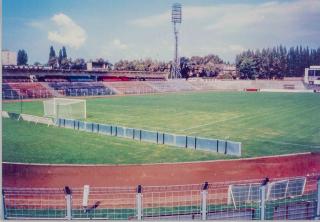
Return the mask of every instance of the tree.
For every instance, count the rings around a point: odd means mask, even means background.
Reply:
[[[70,69],[72,65],[72,63],[71,59],[66,58],[62,60],[61,63],[60,68],[63,69]]]
[[[17,56],[17,64],[20,65],[27,65],[28,59],[28,57],[26,52],[23,48],[22,50],[19,50]]]
[[[60,67],[61,65],[61,63],[63,59],[62,51],[60,48],[59,52],[58,61]]]
[[[77,58],[73,63],[72,61],[71,68],[72,69],[78,70],[82,70],[86,69],[86,64],[85,60],[81,58]]]
[[[65,46],[63,46],[62,49],[62,58],[65,59],[67,58],[67,55]]]
[[[180,70],[182,78],[187,78],[189,77],[190,67],[190,62],[189,58],[185,57],[181,57],[180,60]]]
[[[261,52],[258,50],[254,52],[249,50],[241,53],[236,56],[236,66],[239,73],[240,71],[241,78],[254,78],[269,79],[274,78],[281,79],[284,77],[299,77],[303,76],[305,68],[311,65],[320,65],[320,49],[310,49],[309,47],[305,47],[300,46],[292,47],[288,50],[283,46],[281,45],[276,47],[264,49],[263,48]]]
[[[52,67],[56,68],[58,64],[58,59],[56,58],[56,54],[54,49],[52,45],[50,48],[49,56],[48,65]]]
[[[50,48],[49,59],[57,56],[56,55],[56,54],[54,49],[52,45]]]
[[[107,60],[102,59],[104,58],[99,58],[94,61],[100,65],[105,65],[106,69],[111,70],[111,69],[113,65]]]
[[[34,61],[34,66],[41,66],[41,63],[37,61],[35,63]]]
[[[238,70],[239,68],[240,78],[243,79],[255,79],[256,77],[256,69],[255,62],[253,58],[244,58],[239,65]]]

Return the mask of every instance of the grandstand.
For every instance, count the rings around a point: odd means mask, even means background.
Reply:
[[[63,95],[68,96],[91,96],[108,95],[112,95],[113,91],[105,86],[105,85],[99,82],[82,82],[78,81],[80,82],[59,82],[49,83],[48,85],[54,89],[62,93]]]
[[[114,78],[101,79],[104,80],[96,82],[87,77],[71,77],[72,81],[61,78],[46,77],[45,82],[27,83],[23,81],[21,82],[9,82],[3,84],[3,99],[18,99],[22,98],[26,99],[35,98],[48,98],[53,96],[95,96],[121,94],[143,94],[156,93],[177,92],[200,91],[249,91],[294,92],[311,92],[315,90],[319,90],[319,86],[313,85],[305,85],[302,81],[278,80],[227,80],[205,79],[200,78],[196,79],[185,80],[145,81],[125,81],[124,78],[116,78],[117,81],[108,81],[111,80],[115,80]]]
[[[319,86],[315,85],[305,84],[302,78],[287,78],[283,80],[223,80],[212,78],[191,78],[187,80],[183,79],[167,79],[169,73],[163,72],[129,71],[93,71],[48,69],[48,67],[18,66],[3,66],[3,99],[34,98],[41,98],[67,96],[95,96],[121,94],[135,94],[175,92],[202,91],[262,91],[295,92],[306,92],[319,91]]]
[[[19,82],[21,83],[16,82],[18,83],[5,83],[4,82],[2,91],[3,93],[3,98],[8,99],[16,99],[35,98],[45,98],[52,97],[52,95],[51,91],[46,88],[40,83],[31,83]]]
[[[255,91],[288,92],[310,92],[319,90],[319,86],[315,85],[305,85],[302,81],[278,80],[228,80],[206,79],[199,78],[195,79],[191,79],[187,81],[183,79],[181,80],[143,81],[129,81],[124,78],[113,78],[102,79],[103,81],[94,82],[90,77],[70,77],[69,81],[66,78],[56,77],[46,77],[44,82],[38,82],[34,83],[30,82],[18,82],[17,78],[14,82],[3,83],[3,99],[13,99],[48,98],[53,96],[95,96],[121,94],[143,94],[156,93],[177,92],[200,91]]]

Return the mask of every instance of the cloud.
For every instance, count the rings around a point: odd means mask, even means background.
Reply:
[[[41,21],[32,21],[25,24],[27,25],[34,28],[40,29],[44,29],[46,26],[45,22]]]
[[[121,42],[119,39],[115,38],[112,42],[112,46],[117,49],[125,50],[128,49],[128,45]]]
[[[80,48],[85,42],[87,37],[86,31],[80,26],[74,22],[71,18],[66,15],[62,13],[58,13],[60,14],[55,14],[51,19],[55,25],[56,26],[56,30],[50,31],[48,33],[48,39],[53,42],[59,43],[76,49]]]
[[[133,26],[144,27],[154,27],[162,25],[169,21],[170,17],[170,11],[166,11],[166,12],[156,15],[152,16],[148,16],[143,18],[134,19],[134,20],[127,22],[130,24],[135,25]]]
[[[304,21],[313,19],[312,16],[317,15],[319,16],[320,4],[320,0],[299,0],[295,1],[275,1],[258,4],[219,4],[212,6],[182,6],[182,15],[183,25],[187,25],[188,22],[198,22],[202,20],[205,24],[204,28],[208,30],[237,29],[249,26],[253,24],[264,24],[267,20],[270,25],[276,23],[281,24],[285,23],[296,22],[300,20]],[[135,19],[129,22],[129,24],[142,27],[155,27],[170,23],[170,10],[169,10],[159,14]]]
[[[246,49],[252,49],[266,47],[272,47],[276,45],[283,44],[287,46],[291,46],[303,44],[312,47],[318,47],[320,44],[319,34],[320,35],[319,25],[320,17],[320,0],[304,0],[282,1],[278,0],[265,3],[223,3],[203,5],[182,5],[182,23],[180,27],[180,55],[204,55],[210,53],[217,54],[227,60],[233,61],[236,54]],[[129,24],[134,27],[140,27],[139,32],[150,33],[154,32],[172,33],[170,16],[170,9],[153,15],[137,18],[130,21]],[[156,44],[155,40],[151,39],[150,44]],[[173,33],[170,36],[173,45]]]
[[[124,43],[121,39],[116,37],[111,39],[107,41],[105,40],[108,39],[108,35],[107,35],[99,41],[99,47],[97,51],[96,50],[94,55],[91,56],[98,58],[99,57],[106,58],[112,62],[113,62],[117,61],[121,59],[125,59],[131,57],[133,53],[133,45],[131,44]]]

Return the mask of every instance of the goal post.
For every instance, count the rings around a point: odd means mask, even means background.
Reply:
[[[86,119],[86,100],[75,99],[59,98],[54,98],[52,99],[43,101],[44,112],[44,116],[46,117],[59,118],[80,119]]]

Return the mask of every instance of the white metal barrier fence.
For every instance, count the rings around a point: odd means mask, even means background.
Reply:
[[[4,214],[6,219],[99,219],[122,220],[222,220],[230,219],[235,220],[260,220],[266,219],[270,220],[299,219],[315,219],[319,217],[320,209],[320,174],[288,178],[284,178],[257,180],[252,180],[217,183],[209,183],[189,185],[163,186],[112,187],[88,187],[86,192],[81,188],[71,188],[67,187],[63,189],[41,188],[14,188],[4,187],[3,192]]]
[[[151,131],[114,125],[80,121],[78,120],[60,118],[57,119],[55,124],[60,127],[69,128],[76,130],[98,133],[106,135],[121,137],[145,142],[149,142],[158,144],[162,144],[184,148],[196,150],[202,150],[224,154],[228,155],[241,156],[241,142],[238,142],[226,140],[215,139],[198,137],[194,136],[180,135],[163,132]]]

